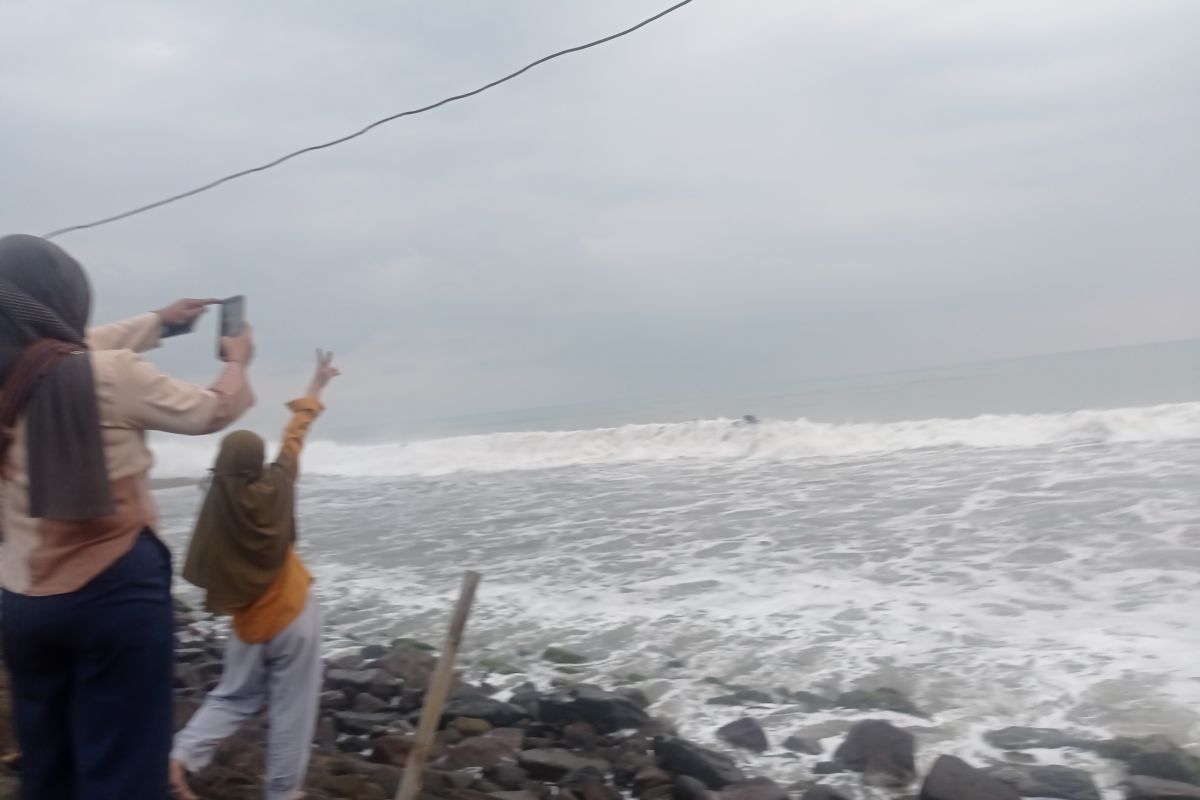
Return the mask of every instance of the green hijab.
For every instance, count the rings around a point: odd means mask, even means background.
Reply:
[[[294,507],[295,473],[278,463],[264,467],[265,445],[260,436],[248,431],[237,431],[224,438],[213,471],[213,477],[198,518],[183,572],[184,579],[206,590],[206,608],[213,613],[229,613],[256,602],[276,579],[296,538]]]

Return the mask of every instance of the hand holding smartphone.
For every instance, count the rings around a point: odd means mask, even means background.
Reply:
[[[230,360],[230,354],[226,354],[225,339],[242,337],[247,331],[245,311],[245,297],[241,294],[221,301],[222,310],[218,336],[218,356],[223,360]]]

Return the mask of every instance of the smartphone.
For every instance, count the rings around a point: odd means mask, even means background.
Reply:
[[[220,339],[226,337],[233,337],[240,336],[244,331],[246,322],[245,313],[245,298],[242,294],[221,301],[222,310],[218,336],[218,355],[223,358],[224,354],[221,346]]]

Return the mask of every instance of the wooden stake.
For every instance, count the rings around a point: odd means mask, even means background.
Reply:
[[[464,574],[460,596],[455,607],[446,639],[423,703],[423,708],[414,746],[410,753],[403,778],[395,796],[395,800],[415,800],[420,792],[423,772],[435,740],[447,695],[453,681],[456,658],[481,576],[477,572],[469,571]]]

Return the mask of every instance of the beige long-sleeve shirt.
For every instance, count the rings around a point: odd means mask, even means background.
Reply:
[[[32,595],[52,595],[76,591],[128,552],[141,531],[157,527],[157,513],[149,487],[149,473],[154,461],[145,439],[147,430],[196,435],[220,431],[243,414],[255,401],[241,365],[228,364],[213,387],[205,388],[169,377],[137,354],[158,347],[162,322],[157,314],[149,313],[89,331],[88,341],[94,374],[105,455],[115,508],[113,515],[84,522],[29,518],[25,422],[19,423],[0,486],[0,528],[4,540],[0,552],[0,584],[10,591]]]

